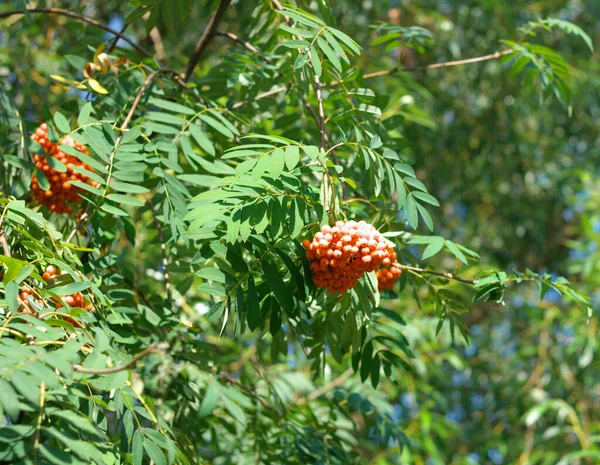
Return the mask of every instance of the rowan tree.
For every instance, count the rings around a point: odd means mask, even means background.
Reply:
[[[577,60],[588,60],[594,44],[587,33],[564,15],[541,17],[524,14],[485,50],[475,46],[482,25],[467,31],[474,47],[454,50],[447,58],[434,30],[459,43],[450,6],[437,13],[422,7],[398,7],[392,2],[318,2],[133,0],[126,2],[7,2],[0,9],[0,123],[2,150],[0,237],[4,254],[0,309],[0,463],[195,464],[301,463],[334,464],[363,463],[498,463],[488,450],[492,426],[484,428],[487,459],[467,455],[479,449],[443,448],[460,436],[443,409],[448,365],[458,372],[469,369],[470,316],[499,311],[536,288],[540,298],[561,294],[572,320],[593,325],[591,299],[543,262],[502,263],[484,246],[471,223],[467,232],[452,224],[450,197],[486,206],[488,192],[473,198],[480,187],[463,185],[472,173],[487,174],[478,161],[458,160],[437,154],[459,154],[481,146],[476,119],[465,118],[451,140],[433,131],[443,121],[461,117],[428,97],[438,92],[448,99],[470,90],[463,76],[492,67],[493,86],[521,88],[512,99],[528,101],[530,114],[550,107],[567,118],[580,103],[580,77],[560,45],[577,42]],[[598,459],[596,414],[587,407],[578,412],[559,390],[548,402],[507,406],[525,415],[525,443],[497,452],[520,463]],[[566,414],[570,426],[544,432],[558,438],[546,455],[534,455],[535,424],[552,409]],[[540,337],[538,364],[550,358],[550,326],[557,316],[558,306],[532,314],[529,330]],[[422,394],[420,410],[401,420],[398,396]],[[507,95],[488,93],[461,104],[485,111],[480,100],[510,102]],[[525,390],[543,389],[543,365],[540,372],[523,381]],[[527,143],[516,135],[514,140],[500,139],[495,151]],[[511,173],[512,167],[496,166],[490,176],[495,180]],[[497,225],[493,207],[481,213],[481,222]],[[585,399],[590,381],[572,381]],[[575,191],[581,183],[564,175],[564,185]],[[576,278],[583,272],[576,261],[566,272]],[[510,440],[523,441],[522,434],[506,433]],[[492,22],[489,7],[478,14]]]

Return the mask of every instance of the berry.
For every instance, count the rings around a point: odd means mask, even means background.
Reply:
[[[30,137],[35,141],[45,150],[45,155],[35,154],[34,158],[35,166],[43,172],[49,182],[49,189],[45,192],[40,186],[36,174],[32,178],[33,197],[41,204],[46,206],[50,211],[58,213],[73,213],[73,208],[69,203],[75,204],[80,203],[84,200],[79,194],[82,190],[70,182],[77,181],[97,187],[99,183],[90,180],[87,176],[72,169],[76,166],[91,171],[91,167],[76,157],[65,153],[58,145],[67,145],[85,154],[90,155],[86,147],[76,142],[69,136],[63,137],[59,143],[54,143],[49,140],[47,131],[49,127],[44,122]],[[60,172],[53,169],[48,162],[51,156],[66,166],[66,172]]]
[[[356,222],[352,220],[345,223],[339,221],[332,227],[326,224],[320,231],[316,233],[312,241],[305,240],[302,244],[306,250],[306,256],[311,262],[314,283],[318,287],[327,288],[331,294],[338,293],[342,294],[356,285],[361,276],[365,273],[376,270],[382,263],[384,259],[391,260],[389,242],[371,225],[363,221]]]
[[[384,258],[382,262],[382,267],[377,272],[378,284],[378,288],[380,292],[385,289],[389,290],[393,289],[395,282],[401,277],[402,269],[394,265],[397,261],[397,256],[393,248],[393,244],[388,243],[387,251],[388,257]]]

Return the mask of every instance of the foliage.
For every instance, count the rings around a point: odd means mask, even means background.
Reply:
[[[517,86],[538,80],[542,97],[555,96],[562,112],[581,97],[575,74],[556,44],[536,43],[536,30],[574,35],[593,53],[592,34],[564,19],[531,19],[526,27],[496,38],[488,47],[509,46],[490,56],[420,67],[386,62],[401,46],[416,54],[432,54],[440,43],[432,26],[447,20],[420,7],[408,26],[383,21],[387,6],[344,16],[340,12],[360,7],[354,2],[299,2],[283,7],[277,1],[241,2],[137,1],[89,2],[50,14],[19,2],[0,11],[0,70],[8,70],[0,88],[2,149],[1,258],[4,270],[0,308],[0,461],[10,463],[287,463],[422,463],[426,456],[438,463],[488,463],[467,453],[494,450],[488,445],[495,428],[463,425],[477,449],[459,450],[461,427],[444,412],[453,409],[446,393],[472,387],[460,379],[469,370],[483,370],[482,397],[494,403],[493,420],[506,415],[527,429],[523,445],[510,449],[517,434],[505,432],[498,453],[524,463],[566,463],[598,457],[596,415],[584,402],[593,379],[596,323],[586,285],[597,262],[573,261],[569,280],[546,268],[551,263],[508,263],[491,254],[478,223],[495,223],[488,211],[458,227],[446,212],[458,201],[493,202],[500,196],[488,182],[476,184],[448,174],[464,168],[466,176],[510,176],[509,167],[481,167],[481,160],[454,160],[445,152],[473,146],[480,115],[465,117],[467,134],[451,128],[447,148],[431,149],[451,96],[443,87],[471,89],[461,82],[465,67],[436,83],[408,72],[495,60]],[[367,273],[358,285],[340,297],[315,287],[301,241],[337,219],[367,220],[395,244],[403,276],[394,291],[378,292],[375,273]],[[30,199],[32,175],[45,192],[50,187],[32,159],[42,148],[28,137],[42,121],[47,121],[52,140],[91,169],[75,168],[98,184],[75,183],[85,201],[77,216],[55,214]],[[540,343],[509,351],[500,343],[502,326],[488,326],[489,338],[473,318],[507,307],[506,322]],[[127,42],[83,19],[89,15],[104,25],[114,10],[127,27]],[[572,325],[578,332],[575,346],[554,343],[553,325]],[[573,248],[587,248],[585,238],[596,234],[590,218],[571,239]],[[557,170],[572,196],[589,177]],[[516,400],[512,372],[532,368],[521,388],[532,398]],[[64,297],[82,291],[94,311],[69,306]],[[490,360],[474,366],[468,351],[485,345]],[[559,373],[567,383],[544,388],[547,373]],[[517,209],[501,221],[517,225],[528,213]],[[46,282],[41,275],[49,264],[65,273]],[[537,284],[542,315],[530,297],[529,282]],[[531,114],[556,103],[532,98]],[[88,148],[89,156],[63,142],[66,135]],[[533,449],[537,427],[545,427],[538,439],[551,445]],[[206,24],[206,34],[196,34],[193,22]],[[567,387],[576,391],[576,406],[566,395]],[[173,70],[192,65],[191,77]],[[163,60],[149,48],[167,50]],[[33,290],[24,303],[19,290]],[[559,413],[557,425],[550,421],[550,411]],[[552,135],[552,143],[564,143],[564,136]],[[494,9],[481,13],[491,22]],[[361,29],[360,21],[378,25]],[[530,102],[524,91],[517,98]]]

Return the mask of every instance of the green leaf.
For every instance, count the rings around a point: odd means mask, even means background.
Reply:
[[[37,179],[38,183],[40,187],[43,191],[47,191],[50,189],[50,185],[43,171],[36,167],[35,170],[35,175]]]
[[[70,133],[71,129],[69,122],[65,116],[61,113],[57,111],[54,115],[53,119],[56,126],[59,131],[65,134],[66,134]]]
[[[146,193],[150,190],[138,184],[134,184],[117,181],[110,182],[110,187],[115,190],[122,192],[131,193]]]
[[[220,397],[220,386],[215,382],[211,382],[208,386],[206,390],[198,411],[199,418],[203,418],[211,414],[214,409],[217,405]]]
[[[422,259],[425,260],[433,256],[439,252],[444,247],[444,243],[443,239],[440,238],[441,240],[434,242],[430,243],[424,250],[422,255]]]
[[[120,204],[135,206],[144,206],[144,202],[137,198],[137,197],[120,194],[112,193],[107,195],[108,199]]]
[[[177,103],[153,97],[149,98],[149,103],[166,110],[176,113],[184,114],[193,116],[197,112],[193,109]]]
[[[446,245],[453,255],[466,265],[468,262],[465,256],[460,250],[457,246],[457,245],[450,241],[445,241],[445,245]]]
[[[319,47],[323,52],[327,58],[330,63],[331,63],[337,72],[342,72],[342,66],[340,61],[336,53],[326,41],[323,38],[319,37],[317,39],[317,43]]]
[[[91,102],[87,102],[81,109],[79,113],[77,121],[78,121],[78,125],[81,126],[85,125],[89,120],[90,115],[93,108],[92,104]]]
[[[132,447],[133,465],[142,465],[143,457],[143,438],[140,430],[139,429],[134,432],[132,443]]]
[[[212,143],[208,137],[198,125],[194,124],[189,126],[190,133],[196,142],[204,151],[213,156],[216,154],[215,149]]]
[[[18,292],[18,284],[14,281],[10,281],[6,286],[6,293],[5,297],[9,308],[12,312],[18,312],[18,302],[17,298]]]
[[[414,229],[416,229],[418,225],[418,218],[417,205],[412,196],[408,196],[406,200],[406,212],[410,226]]]
[[[266,261],[263,264],[263,271],[267,282],[273,293],[285,311],[289,314],[294,314],[294,301],[292,297],[292,294],[283,281],[282,276],[277,267]]]
[[[232,131],[221,122],[205,114],[200,114],[198,117],[209,126],[216,130],[225,137],[229,139],[233,139],[234,135]]]
[[[165,456],[163,452],[160,447],[159,447],[153,442],[149,440],[144,440],[143,443],[144,448],[148,455],[153,461],[155,465],[167,465],[167,461]]]
[[[92,282],[74,282],[69,284],[61,286],[51,288],[51,291],[55,294],[62,297],[63,296],[71,295],[88,289],[92,286]]]
[[[270,174],[274,179],[278,179],[282,172],[284,168],[285,164],[285,158],[286,154],[284,149],[278,148],[271,155],[271,163],[269,169]]]
[[[106,203],[101,206],[101,210],[105,211],[112,214],[119,216],[128,216],[128,213],[123,210],[116,207],[112,205]]]
[[[315,74],[319,77],[321,76],[322,70],[320,59],[314,47],[310,49],[310,58]]]
[[[289,171],[292,171],[300,161],[300,152],[298,146],[293,145],[285,148],[285,164]]]
[[[246,297],[247,317],[248,328],[252,331],[259,327],[261,318],[260,309],[259,299],[256,290],[254,280],[251,276],[248,279],[248,289]]]

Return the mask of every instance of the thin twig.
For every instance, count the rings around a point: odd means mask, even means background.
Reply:
[[[508,55],[514,52],[511,48],[503,51],[483,56],[467,59],[431,64],[413,68],[401,68],[397,67],[387,70],[370,73],[363,75],[364,80],[382,76],[395,74],[401,72],[411,72],[456,66],[498,59],[503,56]],[[332,81],[329,85],[334,86],[340,84],[340,81]]]
[[[4,255],[8,257],[11,257],[11,250],[3,230],[0,230],[0,243],[1,243]]]
[[[84,212],[80,217],[78,221],[69,235],[66,241],[68,243],[70,243],[79,229],[89,216],[87,212]]]
[[[125,119],[119,129],[120,134],[118,136],[115,142],[114,148],[110,157],[109,163],[112,163],[113,158],[118,149],[127,129],[133,118],[136,109],[140,102],[143,95],[154,79],[160,74],[172,74],[174,71],[166,68],[159,68],[148,75],[146,79],[140,88]],[[88,204],[85,211],[82,215],[67,239],[68,242],[73,239],[77,231],[89,217],[90,204]]]
[[[40,394],[39,411],[37,419],[36,428],[33,445],[34,453],[34,459],[35,459],[34,463],[37,463],[40,436],[44,412],[45,398],[45,383],[41,381],[40,388]]]
[[[268,91],[257,94],[252,101],[260,100],[268,97],[274,95],[287,91],[288,87],[286,86],[282,86],[280,87],[276,87]],[[232,109],[236,109],[241,107],[251,102],[249,100],[245,100],[235,103],[232,107]]]
[[[322,96],[321,91],[321,84],[318,75],[314,73],[315,90],[318,107],[318,124],[320,135],[320,150],[321,154],[325,154],[325,143],[326,139],[325,130],[325,121]],[[330,202],[335,202],[335,195],[333,191],[333,184],[329,185],[330,181],[326,163],[323,163],[324,172],[323,179],[323,206],[328,213],[330,209]],[[330,200],[330,194],[332,195]]]
[[[264,399],[257,394],[253,389],[243,384],[237,379],[233,378],[230,374],[224,371],[219,372],[219,377],[223,378],[226,381],[237,386],[259,402],[262,406],[269,410],[276,412],[280,417],[282,414]]]
[[[210,20],[206,28],[196,46],[192,55],[189,60],[185,69],[182,75],[184,82],[187,82],[191,78],[193,71],[198,63],[204,51],[215,34],[215,32],[226,10],[231,2],[231,0],[221,0],[221,1],[216,11]]]
[[[410,69],[406,68],[393,68],[389,70],[380,71],[363,75],[363,79],[369,79],[381,76],[390,75],[401,72],[412,72],[422,70],[441,68],[461,65],[496,59],[514,52],[511,48],[500,52],[475,58],[448,62],[436,63]],[[285,85],[257,95],[253,100],[259,100],[276,94],[285,92],[287,88]],[[234,110],[251,102],[246,100],[237,103],[233,106]],[[333,80],[327,86],[336,86],[341,84],[340,81]]]
[[[310,401],[314,400],[338,386],[344,383],[354,372],[353,368],[349,368],[336,378],[329,383],[316,390],[310,394],[305,398],[301,398],[295,403],[298,405],[302,405]]]
[[[168,302],[171,303],[172,299],[171,288],[167,266],[168,265],[167,256],[166,246],[163,233],[162,226],[158,220],[157,216],[154,210],[154,206],[150,198],[147,198],[147,204],[151,212],[155,226],[157,230],[160,243],[162,260],[163,271],[163,275]]]
[[[165,353],[170,347],[168,343],[163,342],[152,345],[136,355],[128,362],[120,366],[111,368],[99,369],[85,368],[78,364],[73,365],[74,371],[90,374],[97,374],[99,375],[110,374],[126,370],[135,366],[139,360],[153,353]]]
[[[435,271],[436,270],[430,270],[417,267],[414,267],[397,263],[393,263],[392,266],[405,270],[414,272],[422,274],[427,274],[442,277],[464,283],[464,284],[475,285],[480,281],[478,280],[471,280],[459,277],[451,273]]]
[[[220,36],[228,38],[233,41],[238,43],[257,55],[262,55],[262,52],[256,47],[247,41],[246,41],[235,34],[227,31],[215,31],[214,34],[216,36]],[[266,57],[262,57],[268,64],[273,64],[272,60]]]
[[[34,8],[26,10],[31,14],[38,13],[54,14],[66,16],[77,19],[100,28],[116,36],[129,44],[141,54],[147,57],[152,57],[152,54],[144,48],[131,40],[120,32],[113,29],[108,26],[101,23],[94,19],[65,9],[57,8]],[[26,14],[21,10],[13,10],[0,13],[0,18],[11,17],[9,16],[20,15]]]
[[[124,35],[124,33],[128,27],[130,23],[125,23],[122,28],[119,36],[116,36],[111,44],[107,49],[107,53],[109,54],[113,52],[117,45],[120,38],[120,36]]]

